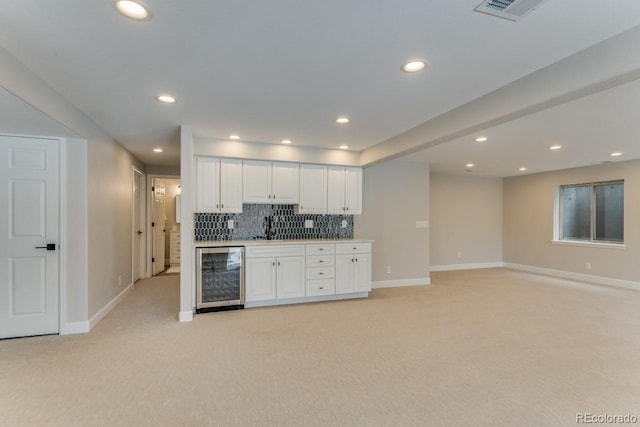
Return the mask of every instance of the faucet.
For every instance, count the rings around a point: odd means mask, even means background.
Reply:
[[[266,239],[268,240],[272,240],[272,237],[276,235],[276,231],[273,227],[273,224],[274,220],[272,215],[269,215],[266,219],[267,224],[266,235]]]

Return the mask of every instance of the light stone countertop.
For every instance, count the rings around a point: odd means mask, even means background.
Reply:
[[[290,244],[320,244],[327,243],[331,244],[336,243],[371,243],[374,241],[370,239],[363,239],[356,238],[352,239],[302,239],[280,240],[268,240],[264,239],[254,240],[237,240],[215,241],[193,241],[194,247],[213,247],[236,246],[264,246]]]

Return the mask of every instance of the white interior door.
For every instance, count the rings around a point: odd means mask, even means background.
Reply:
[[[154,183],[153,199],[153,218],[152,222],[153,234],[153,259],[152,263],[153,275],[156,275],[164,271],[165,263],[165,208],[164,197],[165,189],[164,185]]]
[[[58,247],[59,217],[59,140],[0,136],[0,338],[59,333]]]

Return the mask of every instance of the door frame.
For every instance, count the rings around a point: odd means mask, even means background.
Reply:
[[[147,209],[146,197],[147,191],[147,182],[145,173],[135,166],[132,166],[132,248],[132,254],[135,258],[135,210],[133,207],[135,202],[135,193],[133,190],[136,179],[138,180],[139,196],[139,211],[140,229],[146,235],[147,227],[146,215]],[[143,279],[146,278],[146,260],[147,262],[146,251],[147,241],[146,237],[140,239],[139,262],[139,279]],[[132,278],[136,278],[135,271],[135,262],[133,257],[132,259]]]
[[[155,174],[147,174],[146,179],[147,183],[146,188],[146,204],[148,208],[146,210],[146,230],[152,230],[151,224],[153,219],[152,216],[151,207],[153,202],[152,198],[153,198],[152,184],[154,179],[176,179],[181,180],[181,175]],[[145,262],[145,278],[149,278],[152,277],[152,266],[151,259],[153,256],[153,239],[152,232],[147,232]]]

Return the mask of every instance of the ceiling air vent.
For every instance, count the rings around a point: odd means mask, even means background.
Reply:
[[[496,16],[514,21],[517,21],[537,7],[546,0],[485,0],[473,10],[480,12]]]

